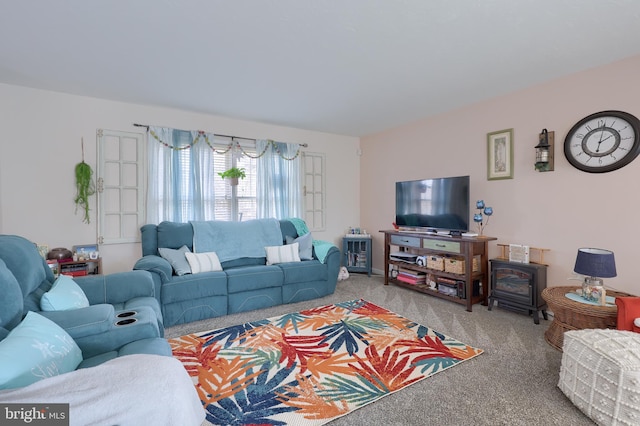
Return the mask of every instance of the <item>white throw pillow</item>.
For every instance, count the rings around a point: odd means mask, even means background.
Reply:
[[[185,256],[190,266],[192,274],[195,274],[203,272],[217,271],[221,271],[223,270],[217,255],[215,252],[198,253],[194,253],[186,252]]]
[[[300,262],[299,251],[299,245],[296,241],[296,243],[279,246],[275,246],[265,247],[267,263],[267,265],[271,265],[280,263],[293,262]]]

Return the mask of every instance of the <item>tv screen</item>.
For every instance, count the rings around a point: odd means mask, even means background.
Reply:
[[[449,177],[396,182],[396,225],[404,227],[423,228],[427,230],[454,231],[468,231],[469,227],[470,208],[469,191],[470,180],[469,176],[460,176],[456,177]]]

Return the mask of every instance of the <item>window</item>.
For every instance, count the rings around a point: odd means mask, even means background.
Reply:
[[[302,203],[301,146],[267,140],[254,141],[237,137],[226,137],[200,131],[187,131],[167,128],[149,127],[148,147],[147,223],[159,223],[163,221],[187,222],[193,220],[201,221],[210,220],[244,221],[259,218],[273,217],[278,219],[303,216]],[[221,178],[218,174],[232,167],[244,168],[246,175],[236,186]]]
[[[256,191],[256,176],[257,162],[255,158],[256,152],[255,146],[242,146],[243,150],[250,156],[241,155],[238,148],[231,149],[227,154],[214,154],[214,171],[215,211],[215,220],[242,221],[256,219],[257,206]],[[218,173],[226,170],[232,167],[245,168],[246,178],[240,179],[237,186],[230,185],[228,181],[221,178]],[[228,144],[232,142],[230,138],[224,145],[225,139],[217,137],[214,146],[218,152],[222,152],[228,148]]]
[[[258,151],[253,140],[218,136],[209,133],[150,127],[147,136],[145,161],[145,134],[97,129],[98,156],[96,178],[98,243],[105,244],[140,242],[139,228],[144,224],[165,221],[187,222],[191,220],[223,220],[232,221],[257,219],[259,211],[271,211],[268,217],[282,216],[287,217],[302,215],[311,231],[325,229],[325,185],[324,180],[325,154],[300,152],[296,145],[262,140]],[[235,187],[217,174],[233,166],[245,169],[246,177]],[[294,159],[300,156],[302,172],[291,172],[280,160]],[[274,211],[264,207],[275,203],[278,207]],[[265,179],[258,185],[258,170]],[[303,194],[303,201],[295,200],[296,194]],[[285,177],[289,173],[297,178]]]

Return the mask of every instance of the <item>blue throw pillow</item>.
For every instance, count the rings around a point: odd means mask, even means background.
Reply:
[[[9,389],[27,386],[40,380],[69,372],[74,371],[83,360],[80,348],[66,331],[52,321],[30,310],[24,320],[14,328],[4,340],[0,341],[0,389]]]
[[[60,275],[54,283],[51,289],[42,296],[40,303],[41,310],[46,311],[53,311],[77,309],[87,307],[90,305],[88,300],[84,292],[75,282],[71,277],[64,275]]]
[[[158,248],[159,254],[170,263],[174,270],[175,274],[179,276],[192,273],[190,265],[186,258],[186,253],[190,253],[189,249],[185,244],[181,248],[177,249],[162,248]]]
[[[286,236],[286,245],[292,244],[296,242],[299,244],[299,256],[301,260],[313,260],[313,240],[310,232],[305,234],[294,239],[294,238],[290,236]]]

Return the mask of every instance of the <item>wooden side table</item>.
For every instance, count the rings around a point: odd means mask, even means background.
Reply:
[[[574,286],[561,286],[559,287],[547,287],[542,292],[542,298],[546,301],[549,308],[553,313],[554,318],[548,329],[545,332],[545,340],[552,346],[562,352],[564,332],[568,330],[616,328],[617,316],[617,306],[602,306],[579,302],[572,300],[565,296],[569,292],[573,292],[582,287]],[[624,293],[608,290],[606,296],[619,297],[629,296]]]

